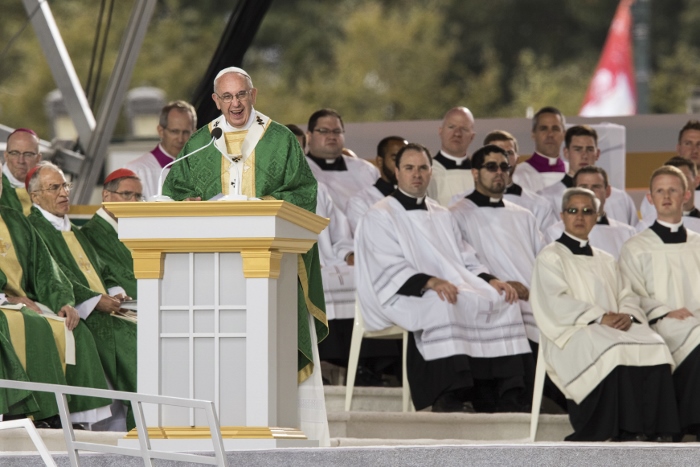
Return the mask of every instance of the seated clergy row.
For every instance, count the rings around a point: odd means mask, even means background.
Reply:
[[[532,213],[503,199],[511,169],[506,151],[492,144],[475,152],[471,160],[475,190],[447,210],[425,196],[431,175],[430,153],[420,145],[408,144],[396,156],[397,189],[371,207],[360,221],[355,235],[356,285],[367,329],[376,330],[396,324],[412,332],[407,370],[416,409],[432,406],[434,410],[462,411],[469,400],[476,411],[515,411],[528,409],[534,363],[530,344],[541,343],[549,376],[563,394],[575,431],[568,440],[645,439],[664,441],[686,434],[698,435],[700,410],[693,397],[700,380],[695,376],[697,328],[691,324],[700,305],[690,281],[700,273],[700,258],[693,254],[696,235],[682,227],[683,204],[690,196],[684,174],[674,167],[662,167],[652,177],[650,197],[660,214],[656,224],[623,244],[619,268],[613,256],[588,244],[589,235],[604,216],[600,201],[609,193],[605,172],[590,166],[574,174],[581,187],[565,192],[562,209],[563,232],[547,247]]]
[[[0,296],[0,344],[3,357],[0,367],[1,378],[129,391],[136,391],[136,323],[118,316],[121,300],[135,292],[135,283],[129,257],[127,274],[120,270],[122,262],[115,248],[110,249],[107,257],[98,256],[86,230],[78,230],[67,218],[69,185],[60,169],[51,163],[39,162],[38,139],[32,130],[16,130],[8,139],[0,200],[0,235],[3,253],[0,257],[0,278],[4,279]],[[4,389],[0,393],[0,413],[5,419],[31,416],[39,427],[61,427],[53,394]],[[122,430],[134,427],[133,418],[120,402],[91,397],[69,396],[72,423],[91,423],[100,429]],[[92,236],[102,244],[117,236],[113,229]],[[20,187],[8,181],[10,173],[13,181],[21,177],[23,168],[26,185]],[[31,171],[26,162],[33,162]],[[27,210],[26,198],[31,201]]]

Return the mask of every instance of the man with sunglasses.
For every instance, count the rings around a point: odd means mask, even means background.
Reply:
[[[316,111],[310,116],[307,127],[307,137],[308,151],[306,155],[311,169],[316,179],[326,184],[334,203],[342,212],[347,214],[349,201],[359,192],[375,183],[380,174],[375,166],[361,158],[343,155],[343,148],[345,143],[344,130],[344,124],[341,116],[336,110],[324,108]]]
[[[408,378],[416,410],[431,406],[433,411],[466,411],[465,402],[471,400],[475,410],[483,412],[512,412],[528,410],[528,382],[532,377],[533,363],[514,289],[491,274],[479,261],[473,248],[464,241],[450,212],[425,195],[431,176],[431,160],[428,150],[420,144],[408,144],[399,151],[396,158],[397,190],[372,206],[361,220],[356,233],[356,280],[361,309],[368,330],[382,330],[395,324],[411,332],[407,358]]]
[[[450,208],[465,241],[474,247],[480,259],[490,272],[507,281],[516,289],[521,306],[521,311],[529,339],[535,343],[539,341],[537,329],[528,300],[528,290],[531,280],[531,274],[536,256],[545,245],[544,239],[537,227],[537,222],[532,213],[528,210],[503,199],[511,168],[505,150],[495,145],[486,145],[472,154],[472,173],[475,189],[469,194]]]
[[[653,172],[650,182],[650,191],[647,195],[648,201],[654,205],[657,213],[656,221],[647,229],[633,237],[624,244],[619,260],[622,273],[630,283],[633,291],[641,297],[641,306],[652,329],[661,335],[671,351],[676,366],[673,375],[681,427],[684,434],[690,434],[700,439],[700,332],[700,295],[697,285],[700,278],[700,234],[685,228],[683,220],[683,206],[694,193],[688,189],[688,181],[682,171],[674,166],[664,165]]]
[[[163,167],[174,160],[180,152],[189,138],[196,129],[197,119],[194,107],[186,101],[177,100],[169,103],[161,109],[157,130],[160,140],[159,144],[151,151],[127,163],[124,167],[136,173],[143,185],[143,193],[145,200],[158,193],[158,183]]]
[[[114,277],[108,264],[103,263],[81,231],[71,223],[67,215],[70,207],[69,196],[71,184],[67,182],[61,169],[50,162],[41,162],[27,174],[26,186],[34,204],[28,219],[44,242],[51,254],[71,283],[76,302],[75,307],[80,317],[92,332],[106,375],[115,390],[136,392],[136,323],[132,320],[124,319],[118,314],[121,302],[127,298],[124,290]],[[131,430],[135,425],[130,413],[126,427]],[[125,428],[122,419],[121,428]]]
[[[109,264],[110,269],[118,283],[122,286],[129,297],[137,300],[137,283],[133,269],[133,260],[130,250],[118,239],[118,219],[103,205],[88,222],[81,228],[81,232],[93,246],[97,254],[103,262]],[[138,202],[143,200],[142,184],[138,176],[129,169],[118,169],[107,176],[104,181],[102,196],[102,202]]]
[[[29,215],[32,203],[24,185],[24,180],[29,170],[41,161],[42,156],[40,152],[38,136],[32,129],[20,128],[11,133],[8,137],[4,157],[5,162],[2,169],[2,196],[0,196],[0,204],[23,212],[25,216]]]
[[[572,180],[574,186],[588,189],[594,192],[599,202],[599,209],[596,215],[596,223],[589,234],[591,246],[598,248],[610,254],[617,259],[623,244],[629,239],[636,234],[636,230],[628,224],[614,219],[607,214],[607,206],[611,196],[611,187],[608,183],[608,176],[604,169],[594,166],[584,166],[575,173]],[[564,222],[560,221],[545,231],[545,238],[549,244],[559,238],[564,230]]]
[[[571,188],[564,191],[561,216],[565,226],[564,233],[554,242],[543,249],[537,257],[533,273],[531,297],[535,318],[540,331],[540,343],[548,374],[566,397],[569,415],[574,432],[565,439],[571,441],[671,441],[671,436],[680,432],[671,373],[674,363],[668,348],[661,337],[649,328],[637,294],[633,292],[627,279],[621,274],[614,257],[589,245],[589,235],[596,223],[599,201],[592,191],[582,188]]]

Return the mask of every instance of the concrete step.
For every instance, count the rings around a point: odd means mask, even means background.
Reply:
[[[368,387],[355,387],[353,393],[353,397],[351,410],[359,412],[402,412],[402,388]],[[325,402],[327,412],[344,412],[346,390],[346,386],[324,386]]]
[[[409,413],[364,412],[328,412],[330,435],[333,439],[380,440],[411,440],[411,444],[419,440],[425,440],[426,444],[444,443],[448,440],[495,441],[524,442],[529,436],[530,414],[516,413],[491,414],[449,413],[415,412]],[[540,417],[537,441],[563,441],[565,437],[573,431],[567,415],[558,415],[544,414]]]

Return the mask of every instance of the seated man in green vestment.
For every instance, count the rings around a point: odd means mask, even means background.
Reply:
[[[163,193],[177,200],[206,200],[223,195],[232,195],[239,199],[269,199],[283,200],[315,213],[317,183],[309,167],[299,143],[290,130],[254,109],[257,93],[247,72],[239,68],[231,67],[220,71],[215,79],[212,97],[222,114],[194,133],[178,156],[180,160],[173,165],[164,183]],[[313,349],[328,333],[317,245],[300,257],[298,291],[298,379],[300,383],[300,395],[303,391],[303,382],[317,380],[321,385],[320,364],[314,365]],[[315,429],[304,424],[305,415],[303,408],[300,414],[302,429],[311,439],[325,440],[328,431],[324,409],[314,415],[319,421],[315,426],[326,435],[309,433]],[[312,403],[303,402],[302,407],[323,407],[323,395],[321,387],[319,398]],[[223,135],[210,145],[214,128],[222,130]],[[199,148],[204,148],[192,157],[181,159]]]
[[[115,390],[136,392],[136,325],[134,321],[126,319],[114,313],[119,312],[121,301],[126,298],[125,292],[115,279],[108,265],[100,260],[91,244],[69,220],[67,215],[70,205],[68,196],[71,185],[67,183],[62,170],[50,162],[41,162],[27,174],[26,185],[33,202],[31,212],[28,218],[71,283],[78,313],[92,332],[103,367],[109,381]],[[128,429],[133,428],[133,420],[126,425]]]
[[[2,195],[0,199],[0,205],[13,208],[23,212],[25,216],[30,215],[31,201],[24,184],[27,173],[40,161],[42,156],[39,147],[39,138],[33,130],[25,128],[19,128],[10,134],[7,139],[2,170]]]
[[[4,365],[15,353],[22,366],[14,369],[24,370],[29,381],[106,389],[107,385],[103,370],[91,332],[80,320],[74,305],[73,287],[53,259],[35,230],[21,212],[4,206],[0,206],[0,303],[10,306],[0,305],[0,332],[10,346],[9,349],[1,344]],[[54,395],[49,393],[34,393],[34,399],[39,409],[26,411],[28,407],[13,409],[11,404],[6,408],[0,401],[0,413],[11,415],[32,415],[34,419],[47,421],[37,426],[61,427]],[[91,397],[70,396],[69,407],[74,422],[95,423],[110,416],[109,405],[111,400]],[[75,345],[71,352],[71,346],[66,344],[66,333],[72,334]],[[13,371],[6,371],[8,378],[15,379]]]
[[[96,213],[80,230],[90,242],[100,258],[104,263],[108,263],[117,281],[124,289],[129,297],[137,299],[137,282],[134,275],[132,253],[118,238],[118,221],[114,215],[103,206]],[[134,202],[143,200],[141,180],[132,170],[122,168],[114,171],[105,178],[102,194],[102,202]]]

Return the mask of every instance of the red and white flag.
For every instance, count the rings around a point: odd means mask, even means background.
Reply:
[[[631,6],[634,0],[621,0],[613,19],[601,57],[584,99],[579,115],[591,117],[634,115],[636,111],[636,91],[631,34],[632,30],[632,21]]]

